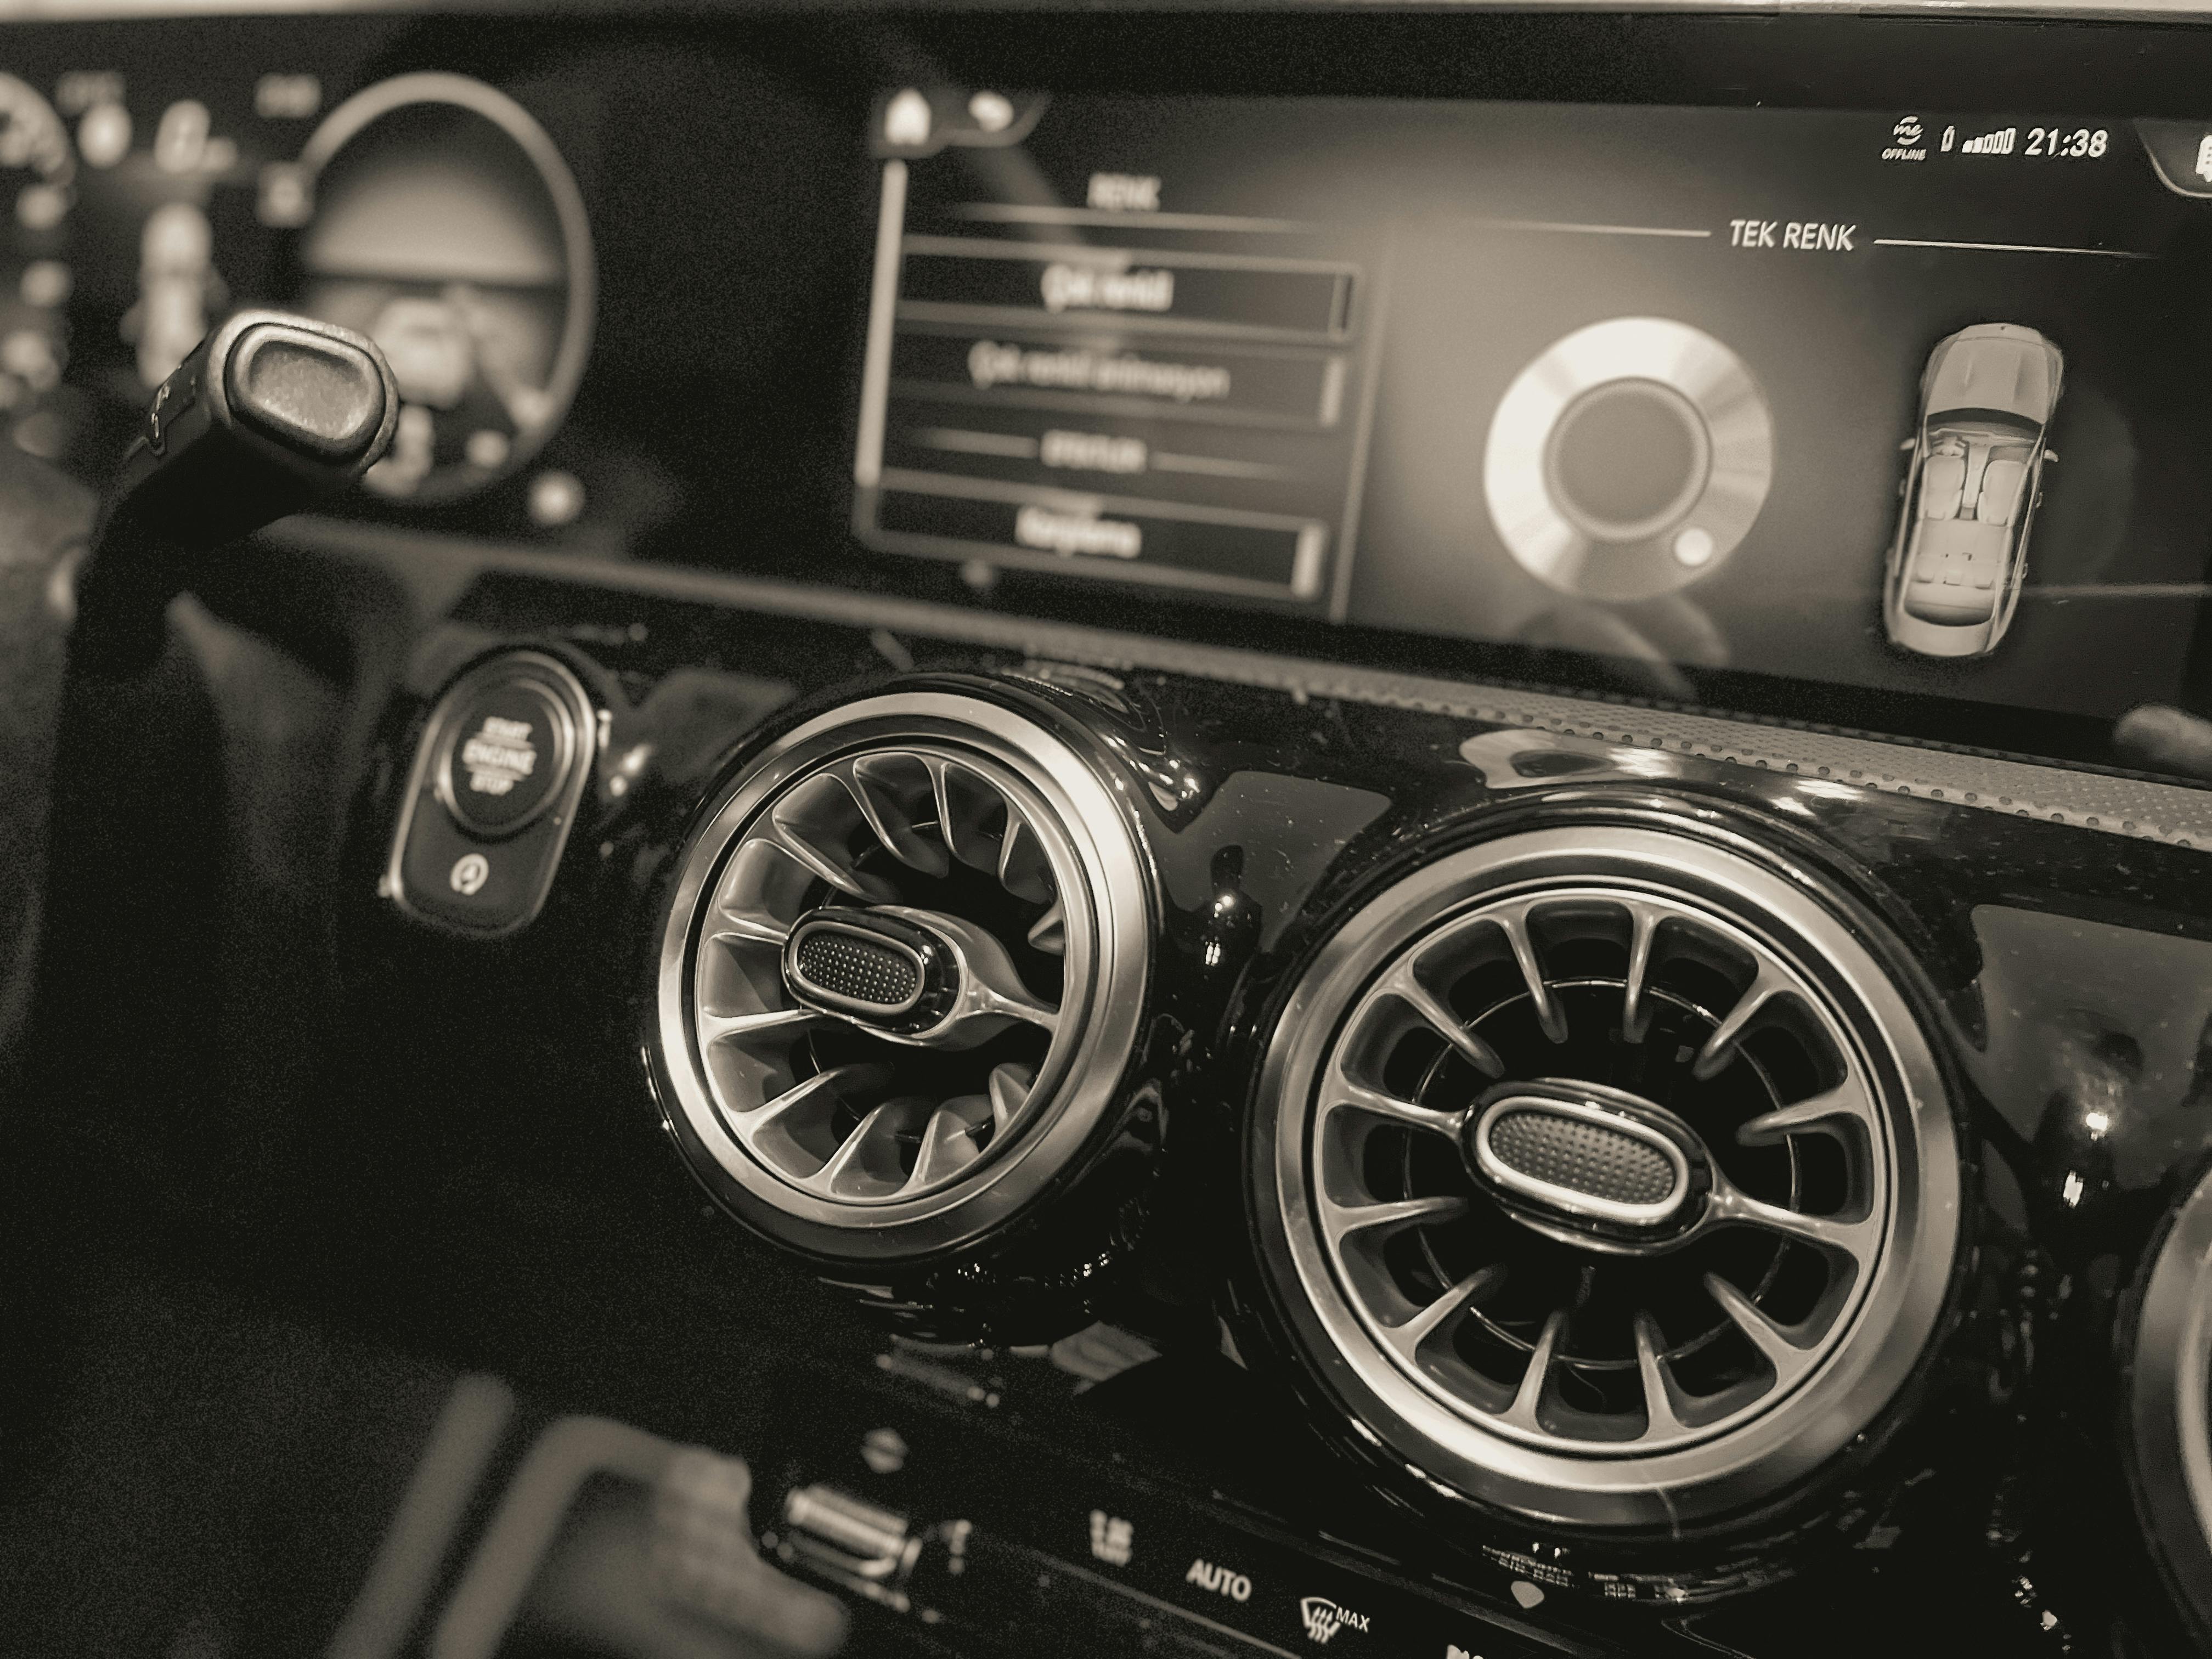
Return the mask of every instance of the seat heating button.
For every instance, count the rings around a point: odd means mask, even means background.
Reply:
[[[569,717],[552,693],[532,679],[517,678],[488,686],[463,704],[449,731],[440,792],[454,817],[466,828],[488,837],[509,835],[530,822],[560,790],[574,748]]]

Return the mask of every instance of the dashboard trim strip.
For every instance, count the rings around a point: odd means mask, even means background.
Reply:
[[[1419,9],[1437,14],[1510,12],[1735,15],[1750,17],[1822,15],[1844,17],[2177,22],[2212,21],[2212,6],[2189,0],[1427,0]],[[584,15],[635,12],[633,0],[0,0],[0,21],[101,21],[197,16],[437,15]],[[959,5],[922,0],[813,0],[813,3],[745,3],[745,0],[692,0],[660,9],[702,15],[811,11],[827,13],[881,11],[908,15],[971,9],[1008,10],[1032,9],[1032,0],[991,0]],[[1396,9],[1386,0],[1270,0],[1270,4],[1239,6],[1238,9],[1354,13]],[[1064,3],[1044,9],[1145,11],[1160,9],[1158,0],[1093,0],[1083,6]]]
[[[1324,698],[1406,708],[1662,750],[1888,793],[1907,794],[2187,848],[2212,848],[2212,790],[1833,731],[1372,669],[1230,647],[1212,646],[763,578],[543,553],[526,547],[301,519],[265,535],[316,552],[427,567],[455,597],[482,571],[504,572],[936,639],[1109,668],[1149,670]]]

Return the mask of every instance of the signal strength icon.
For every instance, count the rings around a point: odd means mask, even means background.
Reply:
[[[2002,155],[2013,154],[2017,144],[2018,128],[2009,127],[1967,140],[1960,145],[1960,154]]]

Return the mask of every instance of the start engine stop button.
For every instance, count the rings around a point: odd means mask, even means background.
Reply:
[[[573,717],[557,694],[532,678],[516,676],[484,687],[466,699],[452,720],[437,781],[442,801],[462,826],[486,837],[506,837],[528,824],[558,795],[574,760],[575,744]]]

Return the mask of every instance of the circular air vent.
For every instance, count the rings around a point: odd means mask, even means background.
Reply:
[[[1082,1148],[1111,1099],[1132,1047],[1146,979],[1144,895],[1135,848],[1111,794],[1068,745],[1033,721],[981,700],[934,691],[870,699],[802,726],[739,775],[688,853],[663,936],[657,1024],[684,1146],[703,1176],[743,1213],[803,1249],[833,1256],[878,1260],[928,1253],[971,1241],[1048,1183]]]
[[[1448,857],[1370,903],[1327,945],[1283,1013],[1262,1079],[1260,1174],[1273,1267],[1308,1358],[1364,1426],[1433,1479],[1521,1516],[1590,1527],[1670,1528],[1755,1504],[1821,1464],[1876,1419],[1917,1364],[1946,1300],[1959,1225],[1958,1149],[1936,1063],[1901,996],[1853,933],[1803,886],[1718,845],[1645,830],[1592,827],[1530,831]]]
[[[2158,1560],[2196,1640],[2212,1644],[2212,1175],[2207,1175],[2175,1210],[2154,1247],[2135,1305],[2133,1328],[2129,1335],[2127,1449],[2135,1498]]]

